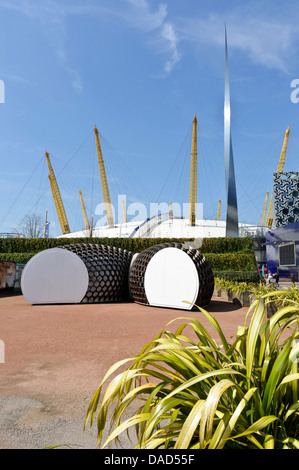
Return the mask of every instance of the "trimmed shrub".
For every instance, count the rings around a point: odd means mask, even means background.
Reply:
[[[239,238],[227,237],[219,237],[217,238],[204,238],[202,246],[200,251],[204,254],[211,253],[217,254],[230,253],[253,253],[253,239],[250,237]]]
[[[37,253],[0,253],[0,261],[5,262],[11,262],[26,263]]]
[[[213,270],[214,276],[221,279],[238,282],[258,283],[262,280],[261,279],[258,273],[253,271],[219,271]]]
[[[96,243],[118,247],[132,251],[139,252],[151,246],[166,242],[174,242],[183,243],[194,240],[190,238],[185,239],[153,238],[96,238],[82,237],[80,238],[50,238],[46,239],[42,238],[0,238],[0,253],[14,253],[37,252],[46,249],[55,247],[66,244],[79,243]],[[233,253],[253,253],[253,240],[249,237],[243,238],[207,238],[203,239],[203,243],[200,250],[203,254],[212,253],[216,254]]]
[[[229,270],[238,271],[250,271],[255,272],[256,270],[255,257],[253,253],[249,254],[226,254],[228,253],[223,254],[205,253],[205,256],[209,262],[214,272],[215,271],[231,271]]]
[[[27,262],[33,255],[46,249],[57,247],[68,244],[86,243],[108,245],[134,252],[139,253],[152,246],[168,242],[174,242],[183,243],[192,242],[192,239],[141,238],[95,238],[84,237],[80,238],[4,238],[0,239],[0,260],[5,261]],[[213,271],[228,271],[255,272],[255,257],[253,247],[252,239],[249,237],[245,238],[212,238],[204,239],[200,252],[205,255],[210,264]]]
[[[95,238],[83,237],[81,238],[50,238],[46,239],[42,238],[4,238],[0,239],[0,253],[36,253],[43,250],[56,247],[67,244],[82,243],[87,243],[109,245],[135,252],[139,252],[151,246],[162,243],[171,241],[175,241],[180,243],[184,243],[192,239],[180,239],[150,238]]]

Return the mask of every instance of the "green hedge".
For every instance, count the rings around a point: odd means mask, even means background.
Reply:
[[[255,266],[254,259],[252,255],[242,254],[238,255],[222,254],[206,254],[205,256],[209,262],[213,271],[221,271],[228,272],[226,271],[247,272],[251,272],[255,273]],[[3,261],[28,262],[30,258],[37,253],[0,253],[0,260]]]
[[[32,257],[37,253],[0,253],[0,261],[7,262],[27,263],[31,257]]]
[[[204,238],[202,246],[200,250],[203,253],[212,253],[216,254],[233,253],[253,253],[253,239],[250,237],[238,238],[230,237],[220,238]]]
[[[50,238],[46,239],[42,238],[4,238],[0,239],[0,253],[35,253],[43,250],[56,247],[67,244],[82,243],[87,243],[109,245],[129,250],[135,252],[140,252],[149,247],[157,244],[172,241],[184,243],[192,239],[185,239],[145,238],[93,238],[83,237],[81,238]]]
[[[63,245],[77,243],[95,243],[123,248],[135,253],[139,253],[149,247],[158,244],[172,241],[184,243],[193,239],[176,239],[154,238],[84,238],[51,238],[47,239],[39,238],[35,239],[25,238],[6,238],[0,239],[0,260],[5,261],[26,262],[35,254],[46,249],[57,247]],[[245,238],[210,238],[204,239],[200,250],[206,257],[214,271],[220,271],[255,272],[255,258],[252,240],[249,236]]]
[[[256,269],[255,257],[254,254],[222,254],[206,253],[205,256],[209,262],[213,270],[218,271],[231,271],[229,270],[238,271],[255,271]]]
[[[124,248],[135,252],[139,252],[151,246],[161,243],[172,241],[183,243],[194,240],[190,238],[188,239],[149,238],[92,238],[50,238],[46,239],[42,238],[0,238],[0,253],[29,253],[42,251],[42,250],[59,246],[64,244],[79,243],[96,243]],[[210,253],[218,254],[231,253],[253,253],[253,240],[249,237],[243,238],[204,238],[202,246],[200,250],[203,254]]]
[[[214,270],[213,272],[215,277],[232,281],[241,282],[254,283],[258,283],[262,280],[261,279],[257,272],[249,271],[251,272],[245,271],[218,271]]]

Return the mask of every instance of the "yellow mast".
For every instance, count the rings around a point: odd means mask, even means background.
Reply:
[[[277,169],[277,172],[283,172],[285,161],[287,147],[290,130],[289,126],[285,133],[285,135],[282,149]],[[272,227],[273,221],[273,196],[271,195],[268,212],[267,217],[266,226],[270,228]]]
[[[194,115],[193,126],[192,146],[191,155],[191,159],[190,180],[189,203],[189,222],[191,226],[195,226],[196,217],[196,213],[197,191],[197,120],[196,115]]]
[[[281,153],[280,158],[278,165],[277,172],[283,172],[285,160],[287,147],[288,143],[289,134],[290,132],[290,128],[288,127],[285,133],[285,136],[283,145]]]
[[[81,190],[79,190],[80,199],[82,208],[83,216],[86,230],[90,230],[90,227],[88,219],[84,202]]]
[[[217,221],[220,221],[221,213],[221,200],[219,200],[218,206],[217,217]]]
[[[125,204],[124,200],[122,200],[123,214],[124,223],[127,223],[127,216],[126,211]]]
[[[96,141],[98,160],[100,174],[102,190],[104,203],[108,227],[114,227],[114,222],[112,209],[109,191],[104,162],[100,143],[99,138],[98,130],[95,125],[94,129]]]
[[[50,185],[58,218],[62,232],[62,234],[66,234],[70,233],[70,229],[64,207],[59,189],[53,169],[51,163],[49,155],[47,151],[45,153],[48,165],[49,173],[48,178],[49,176]]]
[[[49,174],[48,176],[50,184],[51,189],[54,202],[57,214],[58,216],[58,205],[55,192],[53,184],[51,175]],[[59,216],[58,217],[59,219]]]
[[[267,207],[268,203],[269,191],[267,191],[265,201],[263,210],[260,224],[262,226],[264,226],[265,222]]]
[[[173,218],[173,213],[172,202],[170,202],[169,211],[169,219],[172,220]]]
[[[267,216],[266,225],[266,227],[271,228],[273,223],[273,197],[271,194],[269,205]]]

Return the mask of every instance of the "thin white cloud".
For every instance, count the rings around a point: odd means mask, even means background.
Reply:
[[[172,70],[176,64],[181,58],[178,48],[179,41],[174,23],[168,20],[167,4],[159,4],[157,10],[152,13],[149,2],[145,0],[126,0],[128,4],[129,8],[124,17],[130,25],[141,30],[146,33],[152,33],[149,42],[154,48],[155,53],[163,54],[168,56],[164,66],[164,72],[163,76],[168,75]]]
[[[72,86],[77,92],[81,92],[83,88],[82,80],[79,73],[68,64],[65,45],[67,37],[65,22],[65,13],[62,7],[54,1],[48,0],[41,1],[31,0],[0,0],[0,7],[15,11],[39,22],[42,26],[42,28],[55,52],[57,58],[60,65],[70,77]]]
[[[272,69],[276,69],[286,73],[290,73],[290,57],[294,48],[299,35],[296,20],[292,25],[292,22],[269,16],[264,17],[261,11],[260,16],[244,15],[239,11],[235,11],[228,16],[227,21],[228,41],[230,50],[235,49],[240,51],[247,55],[254,63],[259,64]],[[223,48],[224,42],[224,17],[216,14],[203,18],[181,18],[177,24],[177,28],[183,39],[187,41],[191,41],[203,46],[219,46]]]
[[[73,88],[80,93],[84,89],[80,73],[70,65],[66,53],[66,43],[68,38],[66,24],[66,20],[69,16],[90,15],[113,16],[124,22],[132,28],[142,31],[147,39],[147,43],[154,53],[165,57],[163,73],[159,77],[164,77],[169,75],[183,56],[181,45],[183,42],[196,44],[200,47],[224,47],[224,23],[226,19],[227,24],[229,47],[231,51],[236,50],[240,51],[249,57],[254,63],[286,73],[291,73],[290,68],[296,53],[296,43],[299,38],[299,31],[297,25],[298,15],[296,11],[292,12],[288,8],[288,15],[281,17],[279,10],[273,10],[270,14],[261,7],[256,6],[257,10],[252,7],[245,12],[239,6],[232,10],[227,15],[216,13],[204,17],[200,15],[200,9],[198,16],[181,18],[169,17],[166,1],[161,2],[155,9],[149,0],[124,0],[116,6],[111,2],[108,7],[95,2],[87,1],[83,3],[52,0],[0,0],[0,6],[20,13],[40,22],[54,50],[60,65],[70,77]]]
[[[165,65],[165,71],[166,73],[170,73],[173,68],[178,61],[180,60],[181,56],[178,50],[178,41],[173,24],[172,24],[168,22],[163,25],[161,33],[162,38],[166,41],[168,45],[168,50],[171,52],[170,57],[167,61]]]
[[[146,0],[126,0],[128,4],[129,8],[125,15],[127,20],[133,25],[138,27],[145,31],[152,31],[162,26],[165,19],[167,15],[167,4],[160,4],[155,12],[151,12],[149,4]]]
[[[172,70],[181,57],[178,51],[178,39],[174,24],[167,19],[168,14],[167,9],[167,5],[164,3],[159,4],[156,10],[152,10],[149,2],[145,0],[123,0],[124,7],[116,9],[113,5],[109,8],[93,3],[87,2],[82,4],[78,3],[58,2],[54,0],[0,0],[0,6],[20,13],[41,23],[44,31],[48,38],[50,43],[55,51],[58,60],[62,68],[69,74],[73,88],[78,92],[82,91],[83,87],[82,81],[79,73],[69,65],[66,55],[66,49],[65,44],[67,39],[66,22],[66,18],[70,15],[107,15],[118,17],[121,21],[125,21],[129,26],[140,30],[148,35],[148,43],[153,49],[155,53],[167,56],[164,67],[164,76],[168,75]]]
[[[292,11],[288,7],[288,14],[282,15],[282,10],[273,8],[270,12],[257,3],[252,3],[244,14],[244,7],[235,7],[226,15],[217,13],[202,17],[199,10],[198,16],[182,18],[169,18],[166,2],[159,4],[157,9],[153,11],[150,2],[146,0],[125,0],[129,7],[127,12],[123,16],[130,25],[143,30],[146,33],[150,34],[150,43],[154,48],[154,52],[168,55],[164,68],[164,76],[169,74],[177,63],[182,59],[182,53],[178,48],[180,42],[185,41],[195,43],[200,46],[224,47],[224,23],[227,22],[229,45],[230,50],[236,49],[247,55],[252,62],[271,69],[275,69],[287,74],[291,74],[291,64],[296,54],[296,44],[299,38],[298,21],[298,13],[296,9]]]

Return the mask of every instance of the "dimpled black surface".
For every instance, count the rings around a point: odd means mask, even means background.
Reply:
[[[97,244],[80,244],[75,244],[65,245],[61,247],[74,253],[81,258],[87,269],[89,277],[89,281],[88,288],[82,301],[82,303],[112,302],[129,300],[129,270],[131,261],[134,253],[123,249],[114,247]]]
[[[197,306],[204,307],[210,302],[214,288],[214,277],[213,272],[206,258],[197,250],[193,248],[189,248],[180,243],[171,242],[169,243],[163,243],[149,248],[141,252],[135,259],[130,272],[130,289],[131,295],[134,301],[139,303],[148,305],[149,303],[145,293],[144,280],[145,272],[148,264],[152,257],[159,251],[165,248],[172,247],[182,250],[188,254],[188,255],[193,261],[197,270],[199,282],[199,292],[195,303]],[[195,305],[192,309],[196,309]]]

